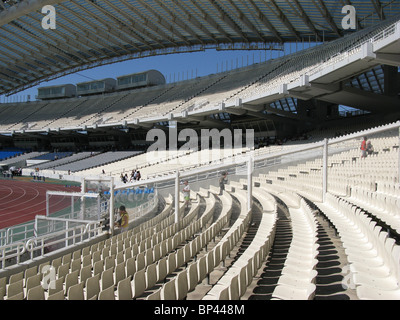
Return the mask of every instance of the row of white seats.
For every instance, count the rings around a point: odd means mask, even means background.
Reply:
[[[119,177],[121,173],[130,175],[132,170],[135,169],[140,170],[143,178],[143,168],[152,167],[160,163],[165,163],[174,159],[179,163],[181,157],[186,156],[190,152],[177,150],[173,152],[165,151],[150,151],[145,153],[141,153],[129,158],[121,160],[106,164],[102,164],[95,168],[85,169],[78,172],[75,174],[82,175],[96,175],[100,174],[103,170],[107,175],[111,175],[115,177]]]
[[[219,243],[230,242],[230,247],[234,247],[239,240],[243,235],[248,225],[251,218],[251,210],[249,211],[247,207],[246,195],[244,191],[233,187],[235,183],[233,180],[229,185],[226,185],[225,190],[230,191],[234,190],[236,191],[231,193],[236,197],[240,204],[240,208],[241,210],[239,216],[234,223],[222,238]],[[234,288],[238,288],[237,283],[237,278],[235,284],[231,286],[232,277],[227,277],[225,272],[225,275],[219,279],[217,283],[206,295],[203,299],[220,299],[220,295],[221,291],[228,287],[229,297],[233,300],[237,300],[238,293],[240,295],[238,291],[234,291],[233,292]]]
[[[162,281],[166,276],[191,258],[191,251],[196,252],[201,244],[200,242],[198,247],[186,245],[180,249],[176,249],[183,244],[195,234],[200,228],[200,220],[191,221],[198,215],[199,205],[197,201],[197,205],[192,207],[190,211],[181,224],[185,225],[190,222],[186,228],[174,234],[160,245],[156,243],[147,248],[145,252],[140,253],[135,257],[130,258],[120,263],[121,268],[120,277],[115,276],[113,281],[108,281],[109,286],[103,286],[101,291],[97,290],[98,298],[106,300],[115,299],[115,290],[114,283],[117,287],[117,298],[122,299],[127,299],[127,290],[130,289],[130,299],[139,297],[146,290],[152,287],[158,282]],[[77,289],[79,300],[85,296],[79,284]],[[91,298],[91,296],[86,295],[87,300]],[[198,244],[197,241],[192,244]],[[129,289],[126,285],[129,284]]]
[[[274,238],[277,215],[277,209],[276,200],[259,188],[253,188],[253,196],[258,199],[261,204],[262,210],[262,217],[257,231],[251,243],[217,283],[207,294],[203,299],[207,300],[224,299],[237,300],[245,294],[247,288],[251,283],[269,252]],[[243,191],[235,187],[235,196],[241,199],[241,203],[247,208],[246,195]]]
[[[382,193],[397,197],[400,197],[400,183],[386,182],[378,181],[376,184],[376,191]]]
[[[71,164],[73,162],[88,158],[94,155],[96,155],[100,152],[91,152],[87,151],[85,152],[81,152],[73,154],[70,156],[66,157],[56,160],[49,161],[42,163],[33,165],[35,166],[34,167],[40,169],[38,170],[43,170],[53,168],[57,171],[59,166],[62,170],[62,166],[66,167],[67,166]]]
[[[221,262],[225,260],[232,248],[230,245],[231,241],[227,240],[223,242],[219,241],[211,250],[207,251],[199,258],[191,263],[187,268],[180,272],[152,294],[147,297],[147,299],[166,300],[176,300],[184,299],[188,293],[195,290],[196,286],[202,282]],[[204,244],[207,244],[212,239],[229,223],[232,213],[233,199],[225,190],[220,198],[222,203],[222,210],[217,220],[213,223],[198,237],[191,242],[200,241],[196,239],[204,238]],[[209,196],[213,197],[212,192],[217,190],[211,186]]]
[[[318,251],[317,236],[317,222],[313,211],[299,195],[292,191],[294,188],[288,188],[283,184],[278,186],[261,182],[259,188],[277,197],[286,204],[289,210],[292,223],[293,233],[293,237],[280,279],[278,281],[278,285],[275,289],[272,296],[275,299],[283,299],[287,300],[294,299],[298,300],[303,299],[312,299],[316,291],[315,281],[317,274],[316,269]],[[252,189],[257,191],[257,186]],[[240,180],[244,183],[246,181]]]
[[[178,250],[176,255],[170,252],[175,250],[194,235],[200,229],[200,224],[198,220],[190,223],[193,218],[197,216],[199,208],[199,202],[197,202],[180,224],[182,229],[179,227],[179,223],[174,223],[169,226],[175,231],[165,234],[166,230],[162,230],[146,239],[140,243],[146,242],[146,246],[139,250],[137,256],[126,257],[119,262],[119,264],[113,265],[109,268],[105,267],[100,280],[102,284],[101,291],[96,291],[99,299],[108,299],[109,294],[113,291],[114,285],[127,278],[132,279],[132,288],[135,288],[134,295],[136,297],[142,294],[142,286],[137,283],[142,275],[146,276],[147,282],[152,284],[154,279],[158,280],[153,269],[157,268],[157,275],[162,276],[169,270],[173,269],[177,263],[182,263],[181,260],[184,256],[184,250]],[[77,283],[77,288],[78,298],[82,297],[81,283]],[[87,300],[94,297],[86,295]],[[102,280],[104,275],[108,280]],[[182,201],[181,208],[181,212],[184,204]],[[171,222],[175,221],[172,217]],[[162,237],[156,235],[164,235]]]
[[[296,192],[309,199],[317,201],[321,200],[322,196],[322,186],[321,179],[317,179],[305,180],[300,181],[294,178],[289,179],[285,180],[264,178],[260,176],[256,177],[253,179],[255,183],[259,183],[262,187],[268,188],[272,187],[278,189],[285,190],[289,189],[293,192]],[[271,183],[267,183],[268,180]]]
[[[130,269],[135,271],[132,273],[124,273],[123,269],[124,263],[118,264],[122,269],[120,278],[116,276],[112,277],[112,269],[108,269],[103,272],[100,278],[101,288],[100,292],[96,291],[99,299],[112,299],[116,298],[127,299],[137,298],[156,283],[162,281],[163,279],[185,263],[201,250],[211,239],[216,230],[222,227],[226,220],[220,220],[220,223],[214,225],[205,232],[179,249],[175,249],[171,248],[165,251],[170,252],[167,257],[160,258],[158,261],[150,260],[151,264],[147,264],[148,259],[141,259],[142,263],[136,267],[130,267]],[[74,291],[69,298],[74,299],[72,294],[76,294],[77,298],[81,299],[86,296],[87,300],[94,297],[83,294],[83,284],[79,283],[70,288]],[[136,257],[126,260],[126,271],[129,265],[134,266],[132,262]],[[200,219],[194,222],[197,226],[195,230],[199,230],[200,226]],[[117,292],[114,292],[115,287],[111,284],[117,284]],[[197,212],[194,214],[189,213],[187,217],[191,215],[196,216]],[[213,210],[205,210],[212,213]],[[152,251],[152,248],[148,248],[148,251]],[[103,274],[105,278],[109,280],[103,280]],[[122,280],[123,275],[127,276]],[[178,237],[175,234],[174,238]]]
[[[93,156],[81,159],[72,163],[65,164],[58,166],[55,172],[60,173],[65,173],[65,171],[71,170],[71,172],[84,172],[83,170],[90,168],[97,167],[97,172],[96,170],[97,175],[100,174],[101,169],[98,169],[99,166],[126,158],[130,157],[134,157],[141,152],[137,151],[108,151],[110,152],[100,153]],[[49,170],[50,174],[54,170]]]
[[[43,257],[43,262],[38,266],[27,267],[27,269],[16,274],[11,275],[7,282],[7,277],[1,279],[0,295],[2,299],[6,296],[10,300],[15,292],[22,293],[21,289],[21,283],[26,295],[29,288],[26,287],[29,278],[38,274],[42,277],[42,269],[46,266],[50,266],[54,268],[56,277],[66,280],[66,276],[70,273],[82,268],[90,267],[95,274],[104,269],[105,261],[109,262],[110,255],[115,257],[118,264],[121,254],[134,254],[138,251],[143,251],[148,242],[144,239],[152,237],[156,229],[164,238],[174,232],[169,226],[173,223],[173,215],[171,218],[172,206],[172,196],[165,197],[165,206],[163,211],[158,215],[143,223],[137,227],[104,240],[78,250],[72,251],[50,261],[49,258]],[[13,284],[21,280],[20,284]],[[11,290],[7,289],[11,286]],[[66,284],[62,281],[61,284]],[[14,291],[13,287],[17,288]]]
[[[398,233],[400,234],[400,197],[396,197],[389,195],[372,191],[366,190],[356,186],[351,188],[351,195],[347,200],[361,207],[369,212],[387,224]]]
[[[0,279],[0,296],[2,300],[5,296],[8,299],[26,297],[31,289],[29,282],[36,283],[38,278],[42,279],[43,275],[42,271],[45,266],[51,266],[55,272],[54,276],[58,277],[60,285],[67,286],[67,275],[76,271],[89,267],[92,273],[97,273],[96,268],[100,270],[98,265],[102,264],[102,270],[104,266],[104,260],[108,259],[110,255],[117,256],[117,262],[121,253],[129,252],[132,253],[133,247],[132,250],[126,250],[132,246],[125,241],[131,240],[132,244],[136,241],[140,241],[151,233],[146,232],[146,226],[151,226],[152,229],[166,230],[165,220],[170,215],[172,208],[172,202],[168,196],[165,200],[166,205],[162,213],[132,230],[114,236],[104,241],[101,241],[76,251],[67,253],[50,261],[49,258],[43,257],[43,262],[38,266],[35,265],[31,267],[27,266],[26,270],[11,275],[8,280],[6,276]],[[131,235],[135,230],[135,236]],[[117,241],[121,245],[117,247]],[[125,251],[122,245],[125,245]]]
[[[387,233],[370,218],[360,209],[345,200],[327,193],[326,201],[323,203],[316,203],[318,207],[322,210],[338,231],[345,250],[351,271],[350,275],[355,284],[358,298],[363,299],[400,299],[400,289],[399,285],[400,275],[400,246],[396,245],[394,239],[389,237]]]
[[[316,270],[318,250],[317,223],[312,211],[303,199],[301,199],[299,208],[292,207],[288,206],[291,222],[293,236],[283,268],[277,284],[272,294],[272,298],[287,300],[309,300],[314,298],[316,287],[315,283],[317,274]]]

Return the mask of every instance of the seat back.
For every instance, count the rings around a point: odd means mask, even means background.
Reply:
[[[78,284],[78,280],[79,272],[78,270],[75,271],[70,273],[66,275],[65,280],[65,292],[68,293],[69,288],[74,285]]]
[[[98,300],[115,300],[114,287],[112,286],[109,287],[101,291],[100,292],[98,296]]]
[[[59,292],[62,292],[63,297],[65,293],[63,283],[64,285],[64,277],[62,277],[54,280],[51,280],[49,284],[48,293],[49,296]]]
[[[91,299],[92,298],[100,293],[100,274],[97,274],[91,277],[86,280],[86,296],[87,300]]]
[[[175,279],[177,278],[173,278],[168,282],[163,285],[161,292],[161,298],[164,300],[177,300],[175,284],[176,280]]]
[[[104,290],[112,286],[114,286],[113,272],[113,268],[110,268],[102,272],[101,277],[101,289]]]
[[[198,261],[198,278],[200,283],[206,276],[207,274],[207,269],[206,262],[207,256],[202,256]]]
[[[146,268],[146,287],[150,289],[151,288],[157,283],[157,263],[153,263]]]
[[[47,300],[63,300],[65,299],[64,294],[64,292],[63,291],[60,291],[53,293],[50,295],[48,295]]]
[[[23,297],[24,296],[23,289],[23,280],[21,279],[22,280],[15,281],[8,286],[7,291],[7,299],[11,298],[16,295],[18,294],[19,296],[22,292]]]
[[[115,266],[115,283],[117,283],[125,278],[126,278],[125,269],[125,263],[123,262]]]
[[[73,285],[69,288],[67,295],[68,300],[84,300],[84,293],[83,288],[84,284],[85,283],[81,282],[80,283]]]
[[[117,287],[117,296],[118,300],[131,300],[133,296],[132,294],[131,281],[131,277],[128,277],[118,282]]]
[[[177,300],[183,300],[187,296],[188,290],[188,282],[187,271],[185,270],[179,273],[176,278],[176,296]]]
[[[26,288],[27,293],[29,290],[30,289],[40,285],[41,283],[41,274],[37,274],[28,278],[27,278],[25,286]]]
[[[136,298],[142,295],[146,289],[145,269],[143,269],[136,272],[133,278],[132,284],[133,298]]]
[[[155,292],[154,292],[146,297],[146,300],[155,300],[160,301],[161,299],[161,292],[162,288],[157,289]]]
[[[167,275],[168,273],[167,262],[167,258],[163,257],[165,258],[160,259],[157,265],[157,282],[159,282],[164,279]]]
[[[40,285],[38,285],[38,286],[30,288],[27,292],[27,300],[45,300],[45,296],[43,287]]]
[[[198,269],[197,262],[190,264],[187,270],[188,282],[188,292],[190,292],[194,290],[197,285],[199,281],[198,274]]]

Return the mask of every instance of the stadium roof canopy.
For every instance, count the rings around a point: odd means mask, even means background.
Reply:
[[[342,21],[346,14],[341,12],[344,5],[352,5],[356,9],[357,19],[356,25],[359,30],[400,13],[400,1],[396,0],[219,0],[76,0],[69,1],[55,0],[0,0],[0,94],[12,94],[47,80],[85,69],[124,60],[155,55],[205,50],[212,47],[221,50],[247,49],[280,50],[284,42],[301,41],[328,41],[342,36],[347,32],[342,27]],[[52,5],[55,9],[55,29],[44,29],[41,22],[48,18],[48,11],[42,12],[44,5]]]

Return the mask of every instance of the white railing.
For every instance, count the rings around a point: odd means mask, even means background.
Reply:
[[[129,215],[133,217],[133,219],[136,219],[143,216],[147,214],[155,208],[158,204],[158,194],[156,190],[153,194],[155,196],[154,197],[148,201],[130,210],[130,211]]]
[[[325,69],[330,66],[338,63],[345,60],[361,51],[363,46],[368,43],[375,43],[384,39],[395,33],[399,26],[399,22],[396,22],[377,34],[373,37],[346,50],[346,52],[340,52],[332,56],[323,63],[316,66],[307,73],[309,75],[313,75]]]
[[[17,226],[1,230],[0,234],[2,243],[0,247],[0,269],[5,268],[5,261],[15,259],[15,262],[9,262],[9,264],[20,264],[22,255],[29,251],[31,260],[35,255],[42,255],[51,249],[57,247],[59,248],[72,246],[81,242],[95,237],[101,234],[103,226],[100,221],[76,220],[69,214],[58,217],[52,217],[37,215],[33,221],[22,226]],[[130,214],[131,220],[137,219],[147,214],[155,208],[158,204],[158,193],[155,189],[152,199],[130,210]],[[46,226],[40,226],[39,221],[45,221]],[[23,231],[15,232],[15,230],[22,228]],[[13,240],[18,236],[20,241]],[[70,226],[79,223],[79,226]]]
[[[22,224],[8,227],[0,230],[0,247],[12,244],[18,242],[25,242],[29,239],[35,236],[35,220],[33,220]],[[142,204],[136,207],[131,210],[139,215],[144,212],[146,212],[147,208],[153,206],[155,200],[153,200],[149,203]],[[78,219],[79,217],[80,211],[70,211],[72,212],[60,215],[56,218],[67,219]],[[100,216],[107,212],[108,206],[108,201],[100,203]],[[82,194],[74,193],[49,192],[48,194],[64,194],[74,196],[80,195]],[[89,193],[85,194],[88,196],[96,197],[97,195]],[[54,231],[60,231],[60,229],[55,228]],[[155,189],[155,197],[157,197],[157,192]],[[93,218],[97,219],[99,217],[97,215]],[[47,211],[47,216],[52,216],[48,213]],[[124,186],[121,188],[125,188],[125,184]]]
[[[394,34],[399,26],[399,22],[396,22],[381,32],[374,36],[371,42],[373,42],[373,43],[386,38],[391,35]]]
[[[0,247],[13,244],[14,243],[22,241],[27,238],[29,238],[33,236],[34,235],[33,230],[34,223],[32,220],[32,222],[21,225],[14,226],[10,227],[0,230]]]
[[[0,248],[0,269],[6,268],[5,267],[6,260],[14,259],[15,258],[16,259],[16,263],[19,264],[20,263],[20,259],[21,257],[26,251],[25,243],[23,242],[19,242],[8,245],[2,246]]]
[[[346,39],[336,41],[343,41],[336,44],[329,50],[337,53],[324,55],[315,50],[325,47],[318,46],[304,52],[300,51],[288,57],[287,56],[280,58],[284,62],[281,67],[271,73],[261,81],[252,86],[242,95],[242,99],[251,100],[253,96],[263,95],[267,92],[271,93],[275,92],[279,92],[282,86],[298,81],[299,77],[303,75],[312,76],[338,63],[346,60],[350,60],[350,57],[354,56],[362,51],[362,47],[368,43],[376,43],[387,38],[392,35],[395,34],[400,25],[397,21],[375,35],[368,36],[368,34],[361,34],[361,37],[367,37],[369,38],[358,43],[355,39],[356,44],[349,47],[344,46],[350,41]],[[311,59],[313,62],[304,67],[304,59]],[[290,62],[286,63],[285,60],[291,58]],[[326,45],[331,47],[331,42]]]
[[[52,248],[64,248],[75,245],[81,242],[95,237],[102,233],[102,227],[100,223],[96,221],[97,222],[90,222],[69,228],[67,223],[67,227],[65,230],[33,238],[28,240],[25,245],[26,251],[29,252],[31,260],[35,258],[35,254],[38,256],[42,256],[48,251],[52,251]]]

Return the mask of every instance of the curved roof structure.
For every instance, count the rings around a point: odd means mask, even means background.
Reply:
[[[63,135],[81,131],[88,131],[94,132],[122,130],[126,132],[138,129],[148,129],[159,126],[166,127],[171,120],[186,126],[205,126],[224,127],[237,125],[237,121],[259,120],[280,123],[306,123],[314,124],[340,116],[335,108],[341,104],[370,113],[381,114],[394,114],[399,110],[398,81],[398,68],[400,60],[400,17],[395,17],[353,34],[275,59],[219,73],[175,83],[161,84],[150,87],[132,87],[126,90],[99,93],[95,95],[67,98],[66,91],[57,97],[51,96],[45,100],[33,102],[4,104],[0,114],[0,134],[10,135],[20,134],[24,135],[47,134]]]
[[[344,5],[353,5],[356,11],[356,26],[359,30],[400,13],[400,2],[396,0],[214,0],[76,0],[69,1],[57,0],[2,0],[0,4],[0,94],[13,94],[44,81],[81,70],[119,61],[155,55],[204,50],[211,48],[222,50],[247,49],[280,49],[283,42],[298,41],[318,41],[335,39],[351,31],[342,30],[342,21],[346,14],[341,13]],[[55,29],[44,29],[41,22],[49,20],[48,11],[41,12],[44,5],[52,5],[55,10]]]

